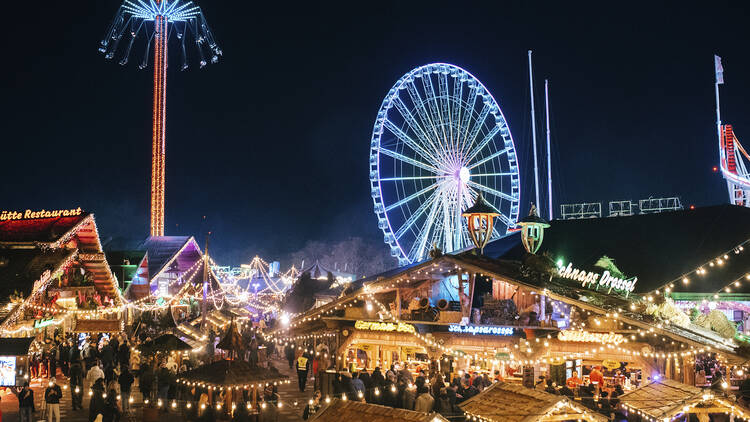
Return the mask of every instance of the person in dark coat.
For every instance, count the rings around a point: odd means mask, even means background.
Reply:
[[[376,367],[371,376],[371,386],[372,390],[371,399],[367,401],[378,404],[382,404],[382,398],[383,396],[385,379],[379,367]],[[381,394],[375,394],[375,388],[379,393]]]
[[[128,413],[129,409],[129,402],[131,391],[132,385],[134,382],[134,376],[130,372],[127,367],[124,367],[121,374],[119,375],[118,380],[120,387],[122,410],[123,413]]]
[[[130,353],[131,353],[129,344],[126,339],[119,347],[118,354],[118,358],[121,369],[128,368],[130,367],[129,362],[130,364]]]
[[[155,378],[154,373],[150,365],[146,365],[143,369],[139,377],[139,389],[141,392],[144,399],[150,399],[152,394],[153,386]]]
[[[89,407],[89,422],[94,422],[98,415],[100,414],[104,415],[105,409],[105,403],[104,392],[105,394],[104,380],[99,377],[91,388],[93,393],[90,400]]]
[[[69,372],[70,375],[69,384],[71,392],[72,410],[83,409],[82,405],[83,391],[84,387],[83,380],[83,369],[80,361],[72,361]]]
[[[35,411],[34,400],[34,392],[29,387],[29,383],[25,382],[21,390],[17,390],[15,387],[11,387],[12,392],[17,395],[19,406],[19,418],[20,422],[32,422],[32,416]]]
[[[289,364],[289,369],[292,369],[294,366],[294,360],[295,362],[294,353],[294,348],[291,343],[288,343],[284,348],[284,353],[287,360]]]

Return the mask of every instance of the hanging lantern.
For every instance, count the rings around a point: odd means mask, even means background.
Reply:
[[[535,205],[532,203],[529,215],[518,222],[518,225],[522,228],[521,232],[522,242],[528,253],[535,254],[542,245],[544,229],[550,227],[549,223],[544,219],[538,216]]]
[[[481,254],[484,248],[490,240],[493,230],[494,218],[501,214],[485,200],[480,192],[473,206],[465,210],[461,215],[467,218],[468,227],[468,231],[476,248],[480,249]]]

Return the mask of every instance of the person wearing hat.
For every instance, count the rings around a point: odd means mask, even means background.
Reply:
[[[45,391],[44,396],[47,408],[47,418],[48,422],[51,422],[54,414],[56,422],[60,422],[60,409],[59,407],[60,399],[62,396],[62,391],[60,387],[56,384],[56,380],[54,377],[50,377],[48,386]]]

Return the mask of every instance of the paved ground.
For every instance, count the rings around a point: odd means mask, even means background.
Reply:
[[[308,381],[305,393],[299,392],[296,373],[289,369],[286,361],[274,360],[273,363],[281,372],[290,377],[291,383],[281,385],[279,389],[282,405],[279,411],[279,422],[295,422],[302,421],[301,415],[305,406],[313,393],[313,381],[311,377]],[[69,389],[64,389],[60,405],[61,413],[61,421],[70,422],[88,422],[88,406],[89,402],[88,395],[84,394],[84,409],[73,411],[71,404],[71,395]],[[2,412],[2,422],[18,422],[18,403],[15,395],[7,390],[0,394],[2,401],[0,405]],[[133,388],[133,397],[135,402],[132,406],[132,411],[124,421],[142,421],[142,398],[136,384]],[[37,411],[32,420],[36,421],[42,419],[43,400],[42,396],[44,389],[39,380],[35,380],[30,384],[35,393],[35,403]],[[178,412],[170,412],[160,415],[160,422],[175,422],[185,420]],[[67,380],[59,375],[58,384],[62,387],[67,385]],[[88,386],[83,390],[88,392]]]

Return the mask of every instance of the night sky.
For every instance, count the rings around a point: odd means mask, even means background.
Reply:
[[[355,235],[383,242],[372,210],[367,169],[372,124],[384,95],[400,76],[417,66],[440,60],[464,67],[484,83],[500,104],[515,139],[523,185],[522,214],[533,196],[528,88],[527,49],[533,49],[538,110],[542,109],[543,78],[550,78],[555,207],[564,202],[588,202],[678,195],[684,204],[707,205],[727,202],[726,184],[711,168],[717,164],[713,53],[723,56],[726,84],[722,86],[722,115],[741,139],[750,134],[750,64],[747,2],[712,2],[691,8],[686,2],[626,2],[615,8],[610,1],[574,6],[569,1],[550,7],[553,2],[351,2],[347,4],[217,1],[199,2],[225,55],[218,64],[179,72],[174,59],[167,83],[167,235],[190,234],[200,238],[211,229],[215,255],[220,263],[238,264],[258,253],[268,259],[299,249],[309,239],[333,240]],[[81,207],[96,213],[102,237],[143,239],[148,231],[152,87],[151,69],[139,70],[134,59],[126,68],[105,59],[96,49],[119,3],[110,1],[14,2],[4,5],[5,24],[0,209]]]

